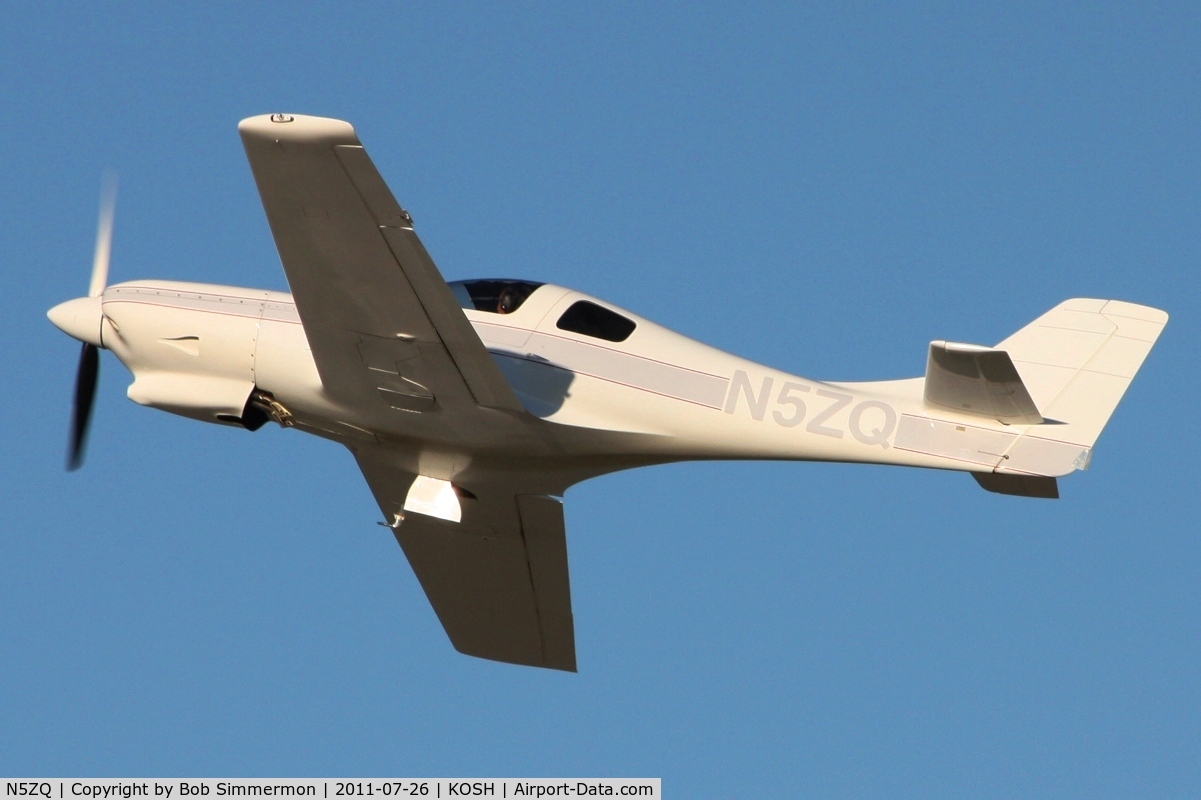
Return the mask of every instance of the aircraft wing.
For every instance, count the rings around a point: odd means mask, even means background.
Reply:
[[[323,384],[332,396],[379,420],[396,419],[395,409],[421,412],[435,409],[456,412],[453,425],[423,430],[414,418],[432,416],[407,414],[406,424],[426,435],[481,435],[498,424],[495,419],[471,432],[466,418],[483,408],[522,413],[522,407],[483,345],[413,229],[412,219],[398,204],[347,122],[317,117],[274,115],[246,118],[238,126],[281,260]]]
[[[462,653],[492,660],[571,671],[576,671],[574,636],[563,511],[560,501],[536,491],[534,479],[521,473],[497,472],[472,474],[460,496],[463,521],[456,523],[402,510],[407,492],[416,475],[390,462],[385,451],[369,447],[355,452],[356,459],[387,521],[402,513],[404,517],[392,530],[454,647]]]

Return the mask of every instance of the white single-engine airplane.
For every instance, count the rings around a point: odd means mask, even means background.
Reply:
[[[1057,478],[1087,467],[1094,442],[1168,320],[1164,311],[1114,300],[1068,299],[994,347],[932,341],[924,378],[864,383],[821,382],[790,375],[708,347],[600,300],[563,287],[514,279],[445,282],[348,122],[277,113],[245,119],[238,126],[292,293],[147,279],[107,286],[113,197],[103,203],[90,292],[48,311],[52,323],[83,343],[68,461],[73,470],[81,461],[97,377],[98,348],[110,349],[134,376],[126,395],[140,404],[204,421],[255,429],[270,421],[330,439],[349,447],[455,649],[485,659],[574,671],[576,660],[561,496],[569,486],[591,477],[637,466],[696,459],[772,459],[880,463],[970,472],[983,489],[1006,494],[1057,498]]]

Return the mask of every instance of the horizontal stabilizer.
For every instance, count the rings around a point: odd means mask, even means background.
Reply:
[[[1044,420],[1007,351],[977,345],[935,341],[930,344],[923,398],[927,404],[963,413],[994,418],[1006,424],[1039,424]]]

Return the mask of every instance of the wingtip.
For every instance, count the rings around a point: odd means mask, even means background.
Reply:
[[[277,113],[253,116],[241,120],[238,126],[239,133],[243,138],[268,139],[276,141],[286,140],[310,143],[343,144],[358,145],[359,141],[352,125],[345,121],[331,118],[285,113]]]

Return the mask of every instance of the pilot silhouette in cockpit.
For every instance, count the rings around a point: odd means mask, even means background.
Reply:
[[[501,314],[507,314],[516,310],[529,296],[533,292],[530,286],[522,284],[510,284],[503,289],[499,296],[496,309],[496,313]]]

